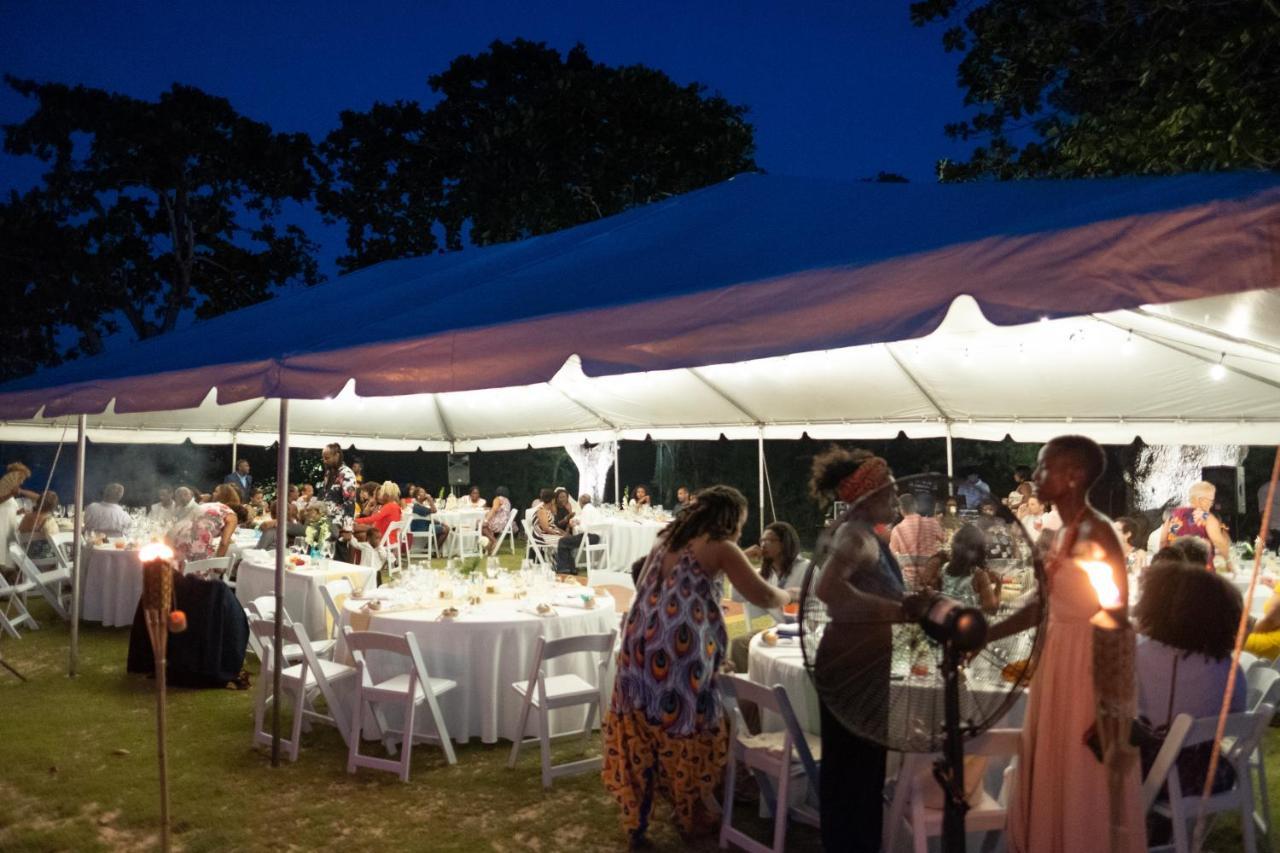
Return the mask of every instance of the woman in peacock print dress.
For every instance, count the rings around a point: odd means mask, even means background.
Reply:
[[[640,574],[634,602],[626,617],[611,704],[604,723],[605,754],[602,773],[605,787],[622,808],[622,823],[633,845],[642,844],[658,796],[672,804],[676,826],[684,836],[714,829],[720,816],[712,793],[719,784],[728,753],[728,729],[717,694],[716,675],[727,651],[728,639],[720,604],[725,576],[752,603],[763,608],[779,608],[795,600],[798,591],[776,589],[758,575],[736,544],[747,516],[747,501],[736,489],[716,485],[699,493],[693,505],[661,533]]]

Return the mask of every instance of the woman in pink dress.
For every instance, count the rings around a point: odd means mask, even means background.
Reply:
[[[1118,824],[1126,828],[1122,850],[1134,853],[1147,850],[1138,761],[1132,761],[1124,778],[1123,813],[1111,815],[1107,769],[1086,743],[1096,718],[1093,678],[1093,617],[1101,611],[1098,596],[1074,556],[1084,551],[1109,563],[1123,603],[1127,606],[1127,578],[1120,544],[1109,519],[1088,504],[1086,493],[1105,468],[1105,456],[1092,440],[1077,436],[1057,437],[1042,449],[1035,475],[1039,493],[1056,504],[1065,522],[1046,565],[1049,616],[1042,650],[1030,687],[1030,698],[1020,746],[1016,790],[1009,810],[1008,845],[1015,853],[1094,853],[1107,847],[1108,825]],[[990,629],[989,642],[1035,624],[1041,618],[1036,608],[1026,608]]]

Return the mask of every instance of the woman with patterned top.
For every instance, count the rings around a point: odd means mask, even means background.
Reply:
[[[725,577],[752,603],[764,608],[779,608],[795,600],[799,590],[781,590],[761,578],[736,544],[747,517],[747,501],[735,488],[714,486],[699,493],[694,504],[663,531],[641,570],[633,604],[625,620],[612,699],[604,724],[605,751],[602,774],[605,787],[622,808],[622,823],[633,846],[642,846],[656,798],[660,796],[672,805],[677,827],[684,836],[715,829],[719,818],[714,796],[728,755],[728,730],[717,691],[716,676],[727,652],[728,640],[720,605]]]
[[[180,567],[187,562],[225,556],[229,547],[238,524],[236,509],[240,504],[238,493],[232,485],[223,483],[214,489],[212,501],[199,504],[172,528],[168,537],[175,553],[175,558]]]

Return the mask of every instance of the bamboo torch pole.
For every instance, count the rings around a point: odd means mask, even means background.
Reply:
[[[156,697],[157,750],[160,797],[161,849],[167,853],[170,849],[170,829],[166,739],[167,655],[167,644],[169,632],[179,633],[186,629],[185,614],[180,610],[172,609],[174,564],[172,549],[161,543],[154,543],[143,548],[140,554],[143,565],[143,594],[144,616],[155,664]]]

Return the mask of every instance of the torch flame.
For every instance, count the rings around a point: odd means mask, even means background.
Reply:
[[[139,555],[140,560],[145,563],[160,560],[172,560],[174,556],[173,550],[167,545],[161,542],[153,542],[145,546],[140,550]]]
[[[1081,560],[1076,563],[1086,574],[1097,595],[1101,607],[1108,610],[1117,608],[1121,606],[1121,593],[1115,581],[1111,565],[1105,561],[1097,560]]]

